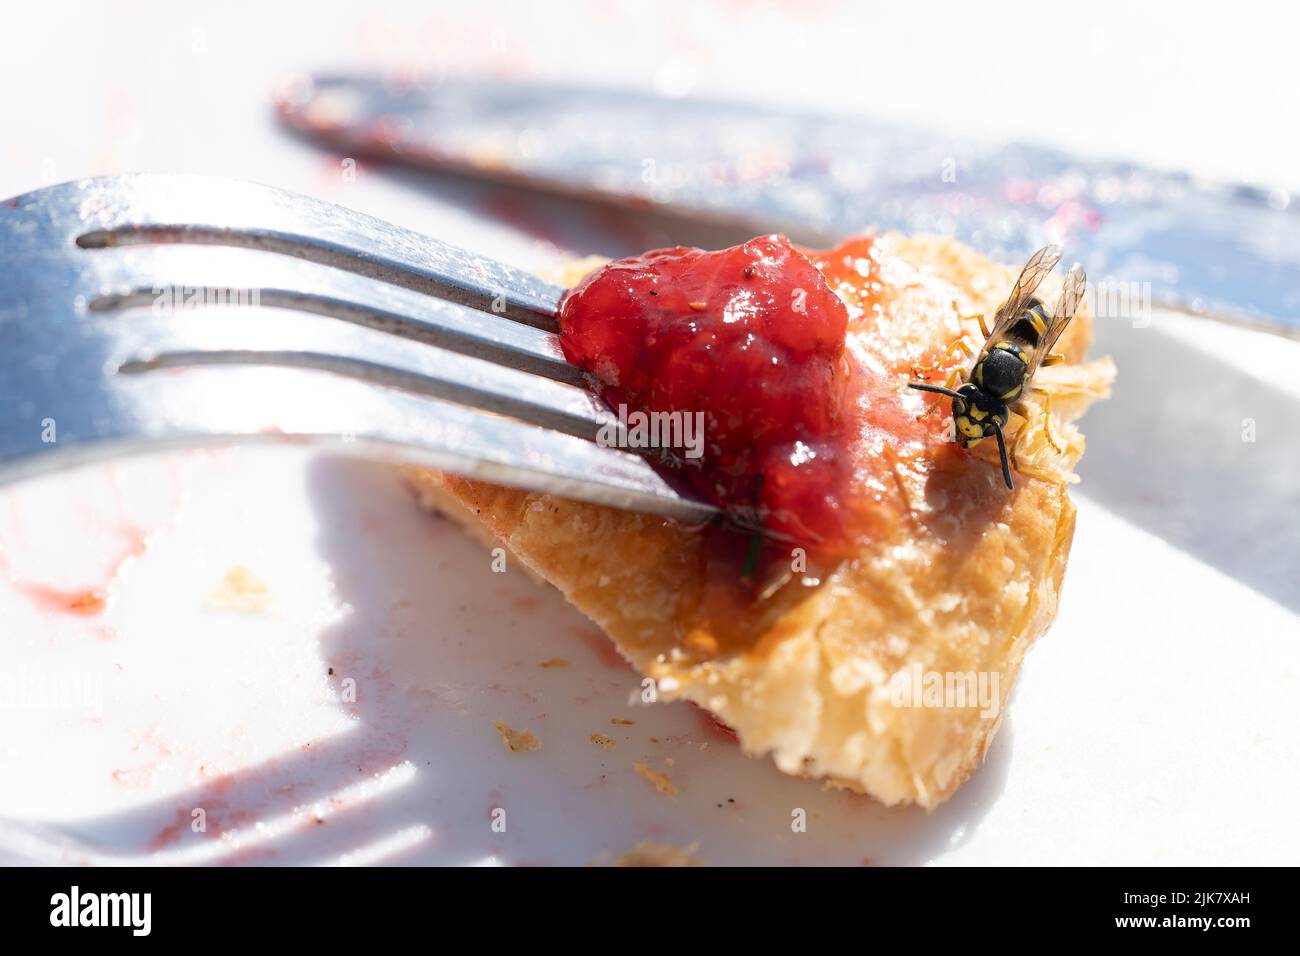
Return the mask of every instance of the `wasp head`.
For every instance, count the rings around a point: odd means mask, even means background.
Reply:
[[[1008,414],[1006,403],[973,383],[966,383],[958,389],[957,396],[952,399],[952,408],[957,442],[963,447],[971,447],[1006,425]]]

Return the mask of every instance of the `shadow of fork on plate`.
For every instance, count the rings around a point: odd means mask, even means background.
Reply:
[[[886,808],[869,799],[780,774],[768,759],[749,759],[692,704],[630,707],[640,679],[612,653],[608,641],[556,593],[514,569],[496,574],[490,554],[451,523],[419,512],[390,464],[323,456],[309,465],[309,491],[318,520],[317,547],[332,569],[336,597],[348,612],[321,631],[320,654],[337,706],[348,716],[349,728],[187,790],[123,811],[26,833],[27,855],[61,862],[236,865],[361,864],[580,864],[609,861],[644,839],[681,846],[698,843],[697,857],[706,864],[917,864],[933,860],[969,839],[1006,784],[1011,752],[1008,718],[981,768],[954,798],[935,812]],[[543,749],[514,755],[503,748],[496,721],[536,734]],[[635,770],[637,762],[670,776],[679,792],[670,799]],[[791,813],[805,810],[809,830],[792,834]],[[193,831],[194,810],[203,810],[205,831]],[[612,740],[613,751],[592,744],[596,734]]]

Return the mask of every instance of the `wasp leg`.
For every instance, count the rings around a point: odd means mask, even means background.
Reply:
[[[984,317],[984,312],[964,315],[958,315],[958,322],[963,323],[968,322],[973,320],[978,321],[979,326],[985,340],[989,339],[990,333]],[[957,307],[956,302],[953,302],[954,311]]]
[[[1053,437],[1051,426],[1051,416],[1052,416],[1050,395],[1043,391],[1043,429],[1046,439],[1053,449],[1060,455],[1063,450]]]
[[[926,366],[912,366],[912,372],[916,377],[923,378],[930,373],[935,371],[951,357],[957,350],[963,353],[969,358],[974,358],[975,353],[973,348],[966,342],[964,334],[959,334],[948,346],[935,362]]]
[[[963,334],[954,339],[942,356],[939,361],[941,363],[952,355],[956,351],[960,350],[969,358],[974,358],[975,352],[968,342]]]
[[[1009,453],[1012,466],[1016,471],[1020,471],[1017,454],[1019,443],[1028,429],[1029,423],[1028,417],[1024,410],[1024,406],[1018,403],[1015,407],[1008,409],[1009,416],[1013,416],[1020,419],[1022,423],[1012,438],[1009,447]]]
[[[1060,353],[1050,353],[1040,362],[1040,366],[1049,366],[1061,363],[1065,360],[1065,356]]]

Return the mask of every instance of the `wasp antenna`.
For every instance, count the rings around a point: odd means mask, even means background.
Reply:
[[[954,398],[964,398],[961,394],[953,390],[940,386],[935,386],[921,383],[909,382],[908,386],[915,389],[944,395]]]
[[[1011,478],[1007,452],[1005,441],[1001,427],[994,424],[994,431],[1000,455],[1001,465],[1004,480],[1009,490],[1014,490],[1013,482]]]

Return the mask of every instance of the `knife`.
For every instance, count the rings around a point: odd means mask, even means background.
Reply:
[[[1095,315],[1144,322],[1154,304],[1300,337],[1300,204],[1285,190],[1207,182],[1182,173],[1160,172],[1127,163],[1083,160],[1056,149],[953,137],[860,117],[789,111],[753,104],[655,96],[641,92],[458,79],[405,80],[343,75],[294,79],[276,92],[277,113],[286,125],[349,155],[378,157],[646,209],[655,207],[757,233],[783,231],[800,241],[827,243],[867,229],[949,234],[1001,261],[1019,261],[1045,242],[1058,242],[1089,266]]]

